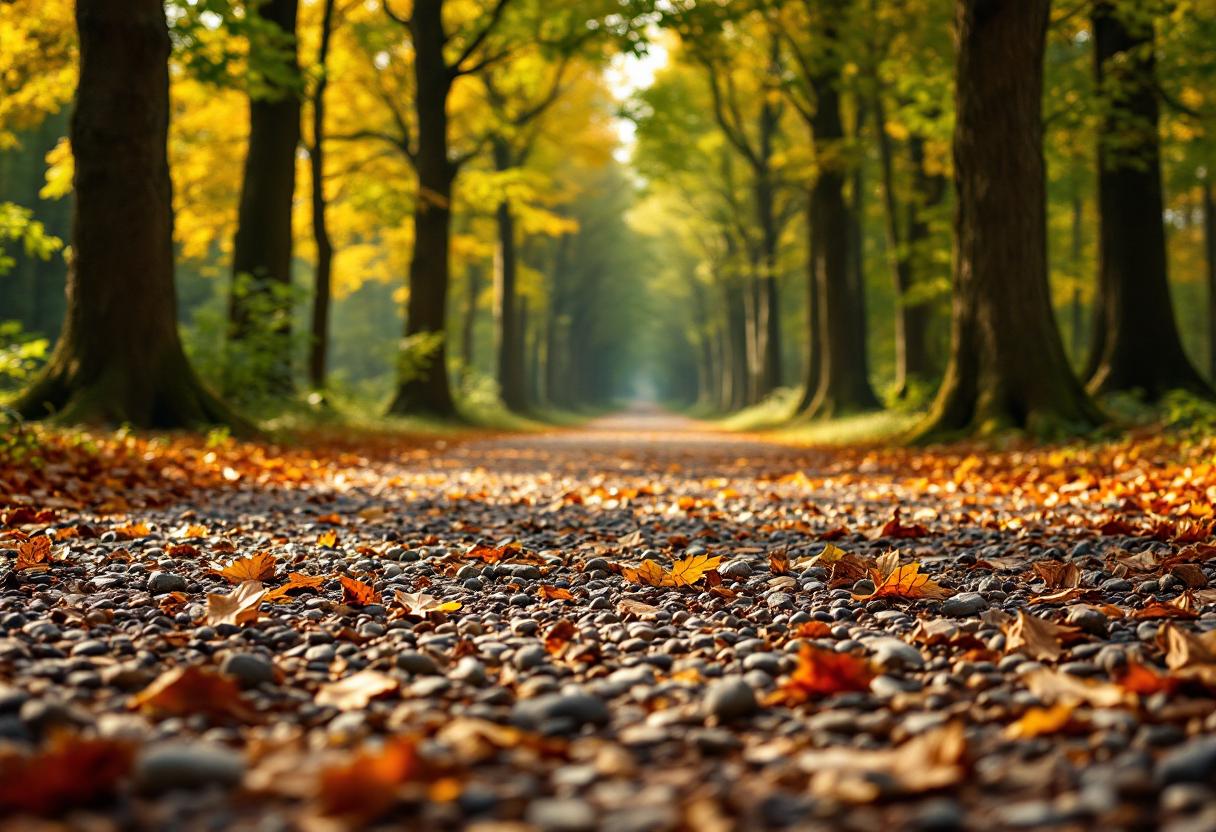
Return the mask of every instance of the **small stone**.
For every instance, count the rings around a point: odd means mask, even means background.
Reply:
[[[1174,748],[1158,760],[1154,772],[1154,778],[1159,786],[1166,786],[1178,783],[1209,783],[1216,774],[1216,738],[1201,737]]]
[[[572,730],[588,724],[598,726],[606,725],[611,717],[608,707],[602,699],[591,694],[580,692],[565,693],[550,693],[519,701],[512,708],[510,718],[517,727],[538,731],[548,723],[567,723]]]
[[[188,582],[184,576],[171,572],[155,571],[148,577],[147,591],[151,594],[155,595],[173,592],[183,592],[187,590]]]
[[[753,573],[752,567],[746,560],[732,560],[723,565],[719,569],[719,574],[722,578],[732,580],[745,580],[751,577]]]
[[[537,798],[529,804],[525,816],[526,822],[544,832],[590,832],[598,827],[597,813],[590,804],[583,800],[572,798]]]
[[[960,804],[953,800],[946,798],[938,798],[926,801],[915,809],[912,820],[912,827],[920,832],[953,832],[964,828],[964,813]]]
[[[705,700],[705,709],[707,713],[722,721],[748,716],[756,712],[758,707],[753,688],[740,677],[728,677],[710,685]]]
[[[455,668],[447,675],[453,681],[465,682],[476,687],[481,687],[487,684],[487,676],[485,666],[473,656],[465,656],[459,660]]]
[[[512,660],[516,669],[523,671],[530,670],[540,666],[547,661],[548,655],[544,648],[538,645],[530,645],[517,650]]]
[[[872,651],[875,663],[887,670],[914,669],[924,668],[925,660],[919,650],[906,642],[894,637],[877,638],[868,644]]]
[[[225,658],[221,665],[221,672],[237,678],[244,688],[254,688],[261,684],[275,681],[275,666],[269,658],[259,653],[232,653]]]
[[[157,795],[176,789],[197,789],[215,785],[233,787],[239,783],[245,771],[245,761],[242,755],[223,746],[204,742],[173,742],[149,747],[140,754],[135,763],[134,778],[137,790],[146,794]]]
[[[989,603],[981,594],[974,592],[963,592],[948,598],[941,604],[940,611],[942,615],[953,617],[967,617],[977,615],[990,607]]]
[[[398,668],[415,675],[440,675],[442,671],[436,661],[428,655],[415,651],[403,651],[396,656],[395,663]]]

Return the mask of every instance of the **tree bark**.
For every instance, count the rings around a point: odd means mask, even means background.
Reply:
[[[233,281],[246,274],[255,280],[253,292],[268,292],[272,283],[291,286],[292,234],[292,210],[295,182],[296,153],[300,140],[300,97],[294,84],[287,84],[260,95],[250,95],[250,130],[233,252]],[[269,383],[280,391],[291,390],[291,310],[289,301],[274,310],[274,319],[268,322],[251,320],[248,299],[233,291],[230,310],[232,340],[242,340],[256,327],[269,326],[276,335],[276,365]],[[256,14],[292,40],[288,66],[294,77],[298,77],[295,47],[297,0],[268,0],[256,7]]]
[[[72,256],[67,287],[67,311],[64,327],[48,365],[13,405],[26,418],[56,417],[65,421],[108,424],[128,423],[141,428],[173,428],[220,424],[251,430],[200,383],[186,359],[178,335],[174,272],[172,187],[167,156],[170,40],[161,0],[77,0],[76,15],[80,48],[79,80],[70,134],[75,161]]]
[[[808,418],[829,418],[878,408],[879,404],[869,383],[865,338],[865,326],[860,314],[860,298],[853,288],[850,270],[850,215],[844,196],[845,168],[836,151],[846,137],[840,115],[839,70],[834,66],[812,79],[816,105],[812,126],[820,171],[812,190],[810,204],[811,248],[818,302],[819,358],[818,386],[814,398],[803,414]]]
[[[327,64],[332,31],[335,0],[325,0],[317,64],[321,72],[313,96],[313,141],[310,153],[312,188],[313,231],[317,254],[309,365],[310,382],[314,389],[323,389],[326,383],[329,340],[329,311],[331,299],[331,277],[333,250],[326,219],[327,202],[324,189],[325,115],[325,94],[328,83]]]
[[[951,355],[946,375],[933,407],[911,438],[924,440],[953,434],[1023,428],[1039,434],[1089,429],[1104,419],[1072,373],[1053,317],[1047,280],[1046,199],[1041,110],[1044,48],[1051,0],[958,0],[956,11],[956,122],[954,140],[956,203],[954,227],[955,251]]]
[[[502,402],[510,411],[522,413],[529,409],[526,385],[524,329],[522,324],[517,287],[518,259],[514,217],[509,202],[505,199],[498,206],[496,212],[497,240],[495,263],[495,318],[498,352],[498,380]],[[516,166],[505,140],[499,138],[492,144],[496,172],[504,172]]]
[[[732,383],[729,410],[733,412],[747,407],[750,403],[750,383],[751,376],[748,355],[748,344],[746,319],[747,315],[743,296],[747,290],[738,279],[730,279],[726,289],[728,324],[728,340],[730,351],[731,373]]]
[[[1209,170],[1208,177],[1203,183],[1204,232],[1207,274],[1208,300],[1209,378],[1216,381],[1216,200],[1214,200],[1210,178],[1212,174]]]
[[[448,40],[442,21],[443,0],[417,0],[409,22],[413,39],[416,88],[417,149],[415,166],[418,177],[417,204],[414,215],[414,250],[410,268],[405,334],[408,339],[418,335],[433,334],[446,335],[446,306],[449,277],[451,195],[457,169],[449,158],[447,100],[455,76],[445,60],[444,47]],[[446,337],[428,357],[427,365],[419,372],[403,378],[389,411],[397,415],[424,415],[447,419],[458,418],[447,374]]]
[[[463,362],[462,375],[467,378],[474,372],[475,330],[477,311],[477,300],[480,289],[482,266],[481,262],[471,262],[466,270],[467,286],[465,301],[465,309],[462,324],[461,347],[461,354]]]
[[[1103,304],[1101,309],[1102,343],[1088,388],[1093,394],[1137,390],[1153,401],[1175,388],[1206,395],[1212,392],[1184,352],[1172,307],[1168,278],[1159,145],[1159,121],[1152,29],[1125,21],[1112,3],[1098,2],[1093,14],[1095,76],[1107,110],[1098,130],[1099,279]]]

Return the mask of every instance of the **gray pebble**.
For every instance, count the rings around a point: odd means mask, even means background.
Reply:
[[[201,742],[172,742],[146,748],[135,761],[134,779],[137,790],[146,794],[160,794],[176,789],[197,789],[215,785],[233,787],[239,783],[245,771],[245,759],[240,753],[216,744]]]

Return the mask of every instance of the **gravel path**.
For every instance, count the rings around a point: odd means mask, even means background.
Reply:
[[[811,829],[1216,828],[1215,627],[1208,548],[1041,523],[1035,506],[1008,490],[984,492],[888,471],[863,455],[789,448],[639,408],[573,430],[416,450],[299,488],[247,486],[115,520],[84,515],[0,533],[0,818],[0,828],[334,830],[366,828],[516,832]]]

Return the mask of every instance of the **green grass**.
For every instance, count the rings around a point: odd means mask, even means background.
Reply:
[[[889,443],[904,435],[923,417],[922,413],[899,410],[887,410],[824,421],[810,421],[789,425],[772,432],[773,438],[790,444],[835,446],[848,445],[869,445]]]
[[[779,388],[758,404],[729,415],[717,422],[725,430],[749,432],[774,430],[788,423],[793,417],[801,396],[801,390],[797,388]]]

